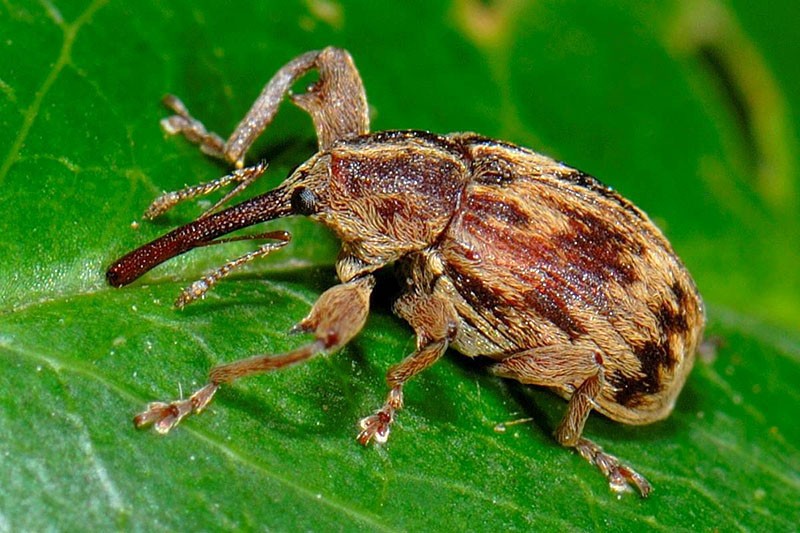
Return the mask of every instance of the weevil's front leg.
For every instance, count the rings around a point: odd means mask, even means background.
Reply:
[[[290,233],[281,230],[264,233],[216,240],[201,244],[205,246],[214,245],[244,240],[252,240],[269,239],[274,241],[262,245],[257,249],[232,260],[208,273],[184,289],[174,303],[175,307],[182,309],[189,304],[205,297],[206,293],[223,278],[227,276],[235,269],[258,258],[264,257],[286,245],[290,239]]]
[[[445,298],[435,295],[422,295],[413,293],[403,296],[395,305],[395,312],[411,324],[417,335],[417,350],[390,369],[386,377],[390,390],[385,403],[376,413],[360,420],[361,431],[358,436],[359,443],[366,444],[373,439],[380,444],[386,442],[396,413],[403,405],[403,385],[414,376],[434,364],[444,353],[457,332],[458,318],[452,303]]]
[[[246,152],[274,118],[282,101],[296,81],[314,68],[319,71],[319,80],[304,93],[292,96],[293,102],[310,114],[313,120],[321,150],[329,148],[334,141],[367,133],[369,129],[368,107],[362,81],[350,55],[345,50],[329,47],[321,51],[312,51],[297,57],[285,65],[273,76],[229,138],[223,143],[219,136],[206,130],[202,123],[191,116],[181,101],[173,96],[165,97],[165,104],[177,114],[162,120],[162,127],[170,134],[182,134],[191,141],[197,143],[205,153],[226,160],[239,168],[243,167]]]
[[[369,274],[328,289],[318,299],[309,315],[296,326],[297,330],[311,332],[316,340],[299,348],[281,355],[261,355],[215,367],[210,373],[208,383],[187,399],[170,402],[155,402],[148,405],[146,410],[134,418],[135,426],[140,427],[152,424],[159,433],[166,433],[188,415],[201,412],[210,402],[220,386],[244,377],[284,368],[304,361],[320,353],[332,352],[349,342],[362,328],[368,315],[370,294],[374,285],[374,278]]]
[[[369,133],[369,111],[363,83],[351,57],[346,50],[329,47],[320,52],[315,61],[315,65],[319,71],[319,79],[303,93],[291,97],[293,102],[311,115],[316,131],[320,151],[329,149],[337,141]]]
[[[630,467],[604,451],[600,446],[582,436],[584,427],[596,399],[605,385],[603,359],[600,353],[569,345],[536,348],[502,360],[493,367],[494,372],[498,375],[515,379],[523,383],[562,388],[564,383],[570,378],[579,380],[579,385],[575,389],[568,404],[566,413],[555,432],[555,438],[563,446],[575,448],[581,456],[598,467],[608,480],[611,489],[618,492],[627,490],[632,483],[643,497],[647,497],[653,489],[647,480]],[[565,352],[573,352],[569,357],[565,357]]]

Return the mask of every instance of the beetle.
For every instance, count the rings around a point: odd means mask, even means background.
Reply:
[[[636,489],[645,498],[653,488],[643,476],[581,434],[591,410],[625,424],[647,424],[668,416],[692,366],[705,323],[704,307],[695,283],[659,229],[641,210],[593,177],[526,148],[471,133],[440,135],[422,131],[386,131],[370,134],[367,100],[361,78],[348,51],[330,47],[298,56],[276,72],[227,141],[206,129],[174,95],[164,99],[175,114],[161,121],[168,134],[182,134],[208,154],[231,163],[236,170],[221,179],[159,196],[148,209],[144,218],[156,217],[179,202],[236,183],[234,188],[201,217],[125,255],[108,268],[107,281],[117,288],[128,284],[162,262],[197,247],[245,239],[267,240],[258,249],[227,263],[186,288],[175,303],[179,308],[203,297],[212,286],[238,266],[279,249],[290,240],[286,231],[220,239],[232,231],[292,214],[308,216],[330,228],[343,243],[335,268],[341,283],[323,292],[296,330],[313,334],[313,341],[280,355],[260,355],[212,368],[208,383],[186,400],[150,403],[134,420],[137,427],[151,425],[164,434],[188,415],[205,409],[220,386],[253,374],[279,369],[340,348],[360,332],[367,318],[375,271],[393,262],[404,290],[392,309],[412,326],[417,338],[416,350],[387,372],[389,391],[383,407],[360,421],[359,442],[385,442],[403,401],[403,385],[436,362],[450,346],[467,357],[490,356],[496,375],[548,388],[568,400],[566,412],[555,432],[557,442],[578,452],[605,475],[613,491]],[[245,152],[271,122],[285,96],[312,116],[319,150],[273,190],[221,211],[221,205],[265,173],[266,163],[244,166]],[[291,85],[312,69],[318,71],[319,79],[301,94],[291,94]]]

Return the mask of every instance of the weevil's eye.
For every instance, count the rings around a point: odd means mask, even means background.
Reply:
[[[317,205],[317,197],[310,189],[300,186],[293,190],[291,198],[291,205],[294,213],[302,215],[311,215],[316,213]]]

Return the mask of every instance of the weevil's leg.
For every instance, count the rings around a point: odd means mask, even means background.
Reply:
[[[177,97],[173,95],[166,95],[162,100],[163,104],[176,114],[163,119],[160,123],[163,130],[169,135],[182,134],[191,142],[200,146],[201,151],[216,158],[225,159],[225,142],[217,133],[208,132],[202,123],[191,116],[183,102]]]
[[[336,141],[369,133],[369,111],[365,92],[361,78],[349,53],[345,50],[329,47],[321,51],[314,64],[319,71],[319,79],[304,93],[292,96],[292,101],[311,115],[318,138],[318,144],[320,151],[328,149]]]
[[[628,489],[630,483],[637,488],[642,497],[647,497],[653,488],[645,478],[591,441],[582,437],[584,425],[604,384],[603,357],[596,351],[593,355],[589,351],[569,345],[532,349],[501,361],[492,368],[497,375],[515,379],[523,383],[533,384],[563,389],[566,379],[579,380],[568,404],[566,413],[555,432],[555,439],[564,446],[575,448],[581,456],[598,467],[608,480],[611,489],[618,492]]]
[[[154,219],[172,208],[179,203],[196,197],[209,194],[236,181],[237,186],[226,194],[217,202],[203,213],[199,218],[204,218],[213,212],[263,175],[269,165],[262,161],[253,166],[235,170],[231,173],[215,180],[193,186],[189,186],[179,190],[162,194],[152,202],[143,215],[143,219]]]
[[[619,493],[630,489],[630,485],[634,485],[642,497],[646,498],[652,490],[650,483],[640,474],[614,456],[606,452],[597,444],[581,436],[586,421],[593,407],[594,398],[599,394],[603,384],[602,369],[597,375],[587,379],[573,394],[569,402],[566,413],[555,432],[556,440],[562,445],[575,448],[581,456],[599,469],[607,479],[612,490]]]
[[[181,309],[194,301],[204,298],[206,293],[219,281],[228,275],[235,269],[242,265],[260,257],[263,257],[288,244],[291,235],[283,230],[265,233],[217,240],[204,243],[203,246],[213,245],[242,240],[253,240],[270,239],[279,241],[263,244],[257,249],[235,259],[208,273],[184,289],[174,303],[175,307]]]
[[[400,363],[390,368],[386,377],[390,390],[385,403],[378,411],[360,421],[361,431],[357,438],[363,445],[373,439],[380,444],[386,442],[396,413],[403,405],[403,385],[414,376],[434,364],[444,353],[457,332],[458,319],[454,308],[446,298],[435,295],[423,295],[411,293],[401,297],[395,305],[395,312],[411,324],[417,335],[417,349]]]
[[[308,316],[298,325],[296,329],[313,333],[315,340],[299,348],[281,355],[260,355],[216,367],[209,373],[209,382],[187,399],[170,402],[156,402],[148,404],[147,409],[133,419],[137,428],[152,424],[159,433],[166,433],[188,415],[202,411],[209,403],[220,386],[248,376],[280,369],[299,363],[321,353],[332,352],[346,344],[362,329],[369,311],[369,297],[374,285],[374,277],[367,275],[333,287],[324,292],[317,301]]]
[[[312,51],[297,57],[285,65],[273,76],[229,138],[223,143],[218,135],[207,132],[204,126],[190,115],[180,100],[173,96],[166,97],[165,103],[177,114],[162,120],[162,127],[170,134],[183,134],[191,141],[197,143],[205,153],[225,160],[240,168],[244,165],[244,157],[246,152],[274,118],[281,102],[296,81],[311,70],[318,69],[320,78],[304,94],[293,96],[291,100],[311,115],[316,129],[320,149],[327,149],[334,141],[367,133],[369,129],[368,109],[363,84],[349,54],[345,50],[329,47],[321,51]]]

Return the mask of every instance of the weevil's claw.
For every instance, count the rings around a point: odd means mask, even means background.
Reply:
[[[619,464],[612,472],[609,483],[613,491],[620,492],[630,490],[631,485],[635,486],[642,498],[647,498],[652,491],[652,487],[648,481],[644,477],[628,466],[624,464]]]
[[[621,462],[614,456],[605,452],[601,447],[589,440],[581,438],[575,447],[581,456],[594,465],[604,474],[612,491],[619,493],[630,491],[632,486],[636,488],[642,498],[647,498],[652,491],[652,485],[641,475],[628,465]]]
[[[393,410],[390,411],[383,409],[372,415],[364,418],[358,423],[362,430],[358,435],[357,439],[362,445],[366,445],[372,440],[379,444],[383,444],[387,441],[390,431],[394,416]]]
[[[219,385],[211,383],[196,391],[189,399],[173,401],[169,403],[161,402],[152,402],[148,404],[146,410],[134,417],[134,425],[138,428],[142,428],[152,424],[155,430],[161,434],[166,434],[186,417],[192,414],[199,413],[206,407],[213,397]]]
[[[386,402],[379,411],[372,415],[364,418],[358,423],[362,431],[358,435],[357,439],[362,445],[366,445],[372,440],[379,444],[383,444],[387,441],[396,411],[402,408],[403,404],[402,385],[397,385],[389,391]]]

